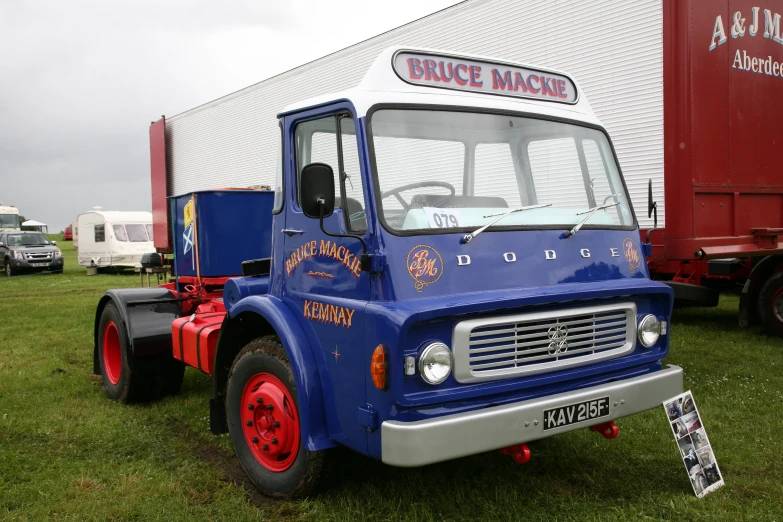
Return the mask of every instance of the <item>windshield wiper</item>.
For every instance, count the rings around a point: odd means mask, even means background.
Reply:
[[[570,230],[564,233],[564,237],[567,238],[572,236],[576,234],[581,228],[592,216],[596,211],[615,206],[621,202],[617,201],[612,203],[599,205],[582,212],[577,213],[576,215],[588,214],[583,220]]]
[[[503,212],[482,216],[485,218],[496,216],[500,216],[498,218],[483,226],[471,233],[464,236],[461,241],[465,245],[482,232],[512,213],[533,209],[547,207],[553,205],[550,203],[548,204],[541,204],[514,208]]]

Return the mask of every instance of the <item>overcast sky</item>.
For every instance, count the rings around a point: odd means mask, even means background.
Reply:
[[[378,2],[363,0],[215,1],[157,0],[107,0],[0,1],[0,204],[17,206],[24,217],[48,223],[50,232],[60,231],[80,213],[98,205],[107,210],[150,210],[148,125],[163,114],[171,116],[454,4],[458,0],[401,0]]]

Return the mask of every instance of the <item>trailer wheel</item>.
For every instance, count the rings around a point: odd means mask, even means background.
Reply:
[[[102,312],[99,326],[98,347],[98,358],[105,388],[108,396],[113,400],[124,403],[131,402],[131,385],[137,376],[131,375],[130,360],[131,356],[127,349],[127,329],[114,303],[108,303]]]
[[[276,337],[268,336],[249,342],[236,357],[229,376],[226,397],[226,411],[229,431],[235,452],[246,473],[260,491],[272,497],[287,498],[296,498],[308,495],[316,486],[324,465],[324,451],[308,452],[301,439],[297,392],[294,377],[284,349]]]
[[[134,357],[128,348],[127,328],[115,304],[111,302],[104,307],[99,325],[98,348],[98,358],[100,369],[107,395],[113,400],[123,403],[129,403],[155,400],[165,395],[173,395],[179,392],[184,374],[184,365],[170,357]]]
[[[783,337],[783,272],[777,272],[770,277],[763,286],[759,294],[759,315],[766,330],[770,335],[774,335],[779,337]]]

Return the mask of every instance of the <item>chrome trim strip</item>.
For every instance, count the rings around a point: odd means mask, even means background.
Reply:
[[[466,320],[456,324],[452,332],[453,374],[456,381],[462,383],[482,382],[526,375],[533,375],[619,357],[632,351],[636,344],[636,305],[632,301],[605,305],[596,305],[577,308],[519,314],[497,317]],[[570,331],[579,332],[586,328],[592,328],[593,320],[580,317],[592,314],[611,314],[598,319],[604,323],[597,325],[598,330],[595,334],[595,348],[600,353],[589,353],[575,357],[568,355],[594,351],[576,348],[592,343],[579,340],[585,338],[585,334],[578,334],[568,338],[570,349],[555,360],[546,353],[549,345],[544,346],[542,339],[518,342],[531,336],[523,333],[532,329],[541,329],[542,325],[523,325],[516,328],[515,323],[557,321],[558,325],[576,326]],[[483,362],[494,359],[510,359],[521,354],[519,348],[534,347],[523,354],[532,356],[517,359],[518,366],[508,367],[511,361],[493,363]],[[617,319],[625,317],[625,334],[616,332]],[[497,326],[497,330],[481,331],[472,334],[479,339],[470,340],[473,329]],[[472,348],[492,342],[509,342],[493,348]],[[512,335],[483,340],[482,336],[508,334]],[[502,350],[507,352],[481,356],[477,354]],[[512,350],[519,351],[515,355]]]
[[[659,407],[663,401],[683,392],[683,370],[679,367],[671,365],[664,369],[636,377],[582,389],[505,405],[486,408],[414,422],[384,421],[381,427],[382,459],[385,464],[404,467],[414,467],[457,458],[531,441],[609,421]],[[543,431],[543,411],[605,396],[609,396],[609,415],[601,418]]]

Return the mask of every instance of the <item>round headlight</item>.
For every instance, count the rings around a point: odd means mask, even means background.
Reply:
[[[661,332],[661,325],[659,320],[653,315],[649,314],[644,316],[639,323],[638,330],[638,337],[640,342],[644,347],[649,348],[653,346],[657,341]]]
[[[430,384],[434,385],[442,383],[450,374],[452,362],[451,353],[448,347],[444,343],[436,342],[428,345],[423,349],[420,356],[418,365],[420,374],[424,381]]]

